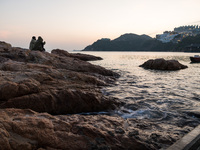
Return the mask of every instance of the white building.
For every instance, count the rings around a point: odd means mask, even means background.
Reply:
[[[173,34],[170,32],[164,32],[163,34],[157,35],[156,34],[156,39],[164,43],[167,43],[173,40],[175,36],[179,35],[177,34]]]

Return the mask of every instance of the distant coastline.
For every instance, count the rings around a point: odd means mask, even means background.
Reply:
[[[113,40],[112,40],[108,38],[103,38],[98,40],[92,44],[84,48],[82,51],[149,51],[160,52],[158,51],[165,52],[195,52],[199,53],[200,51],[200,32],[197,32],[197,28],[199,31],[199,27],[192,26],[190,31],[187,27],[179,27],[183,30],[179,30],[182,32],[174,32],[176,31],[180,31],[176,28],[174,29],[175,31],[166,31],[161,35],[157,35],[157,37],[153,38],[147,35],[143,34],[144,35],[139,35],[132,33],[128,33],[124,34],[117,38]],[[185,28],[185,30],[182,29]]]

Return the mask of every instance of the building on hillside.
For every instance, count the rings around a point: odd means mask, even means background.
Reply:
[[[189,25],[187,26],[182,26],[174,28],[174,31],[179,33],[184,32],[197,32],[195,31],[200,32],[200,27],[197,25]]]
[[[180,42],[183,38],[190,36],[197,36],[195,35],[200,34],[200,26],[196,25],[192,25],[188,26],[183,26],[174,28],[174,31],[166,31],[162,33],[164,34],[160,34],[156,35],[156,39],[164,43],[166,43],[171,42],[176,43]]]
[[[156,39],[164,43],[167,43],[172,41],[178,34],[175,32],[174,32],[167,31],[163,32],[163,34],[156,35]]]

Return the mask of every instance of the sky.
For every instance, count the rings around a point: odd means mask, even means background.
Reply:
[[[4,41],[16,47],[28,48],[32,36],[41,36],[46,41],[45,50],[50,51],[57,48],[69,51],[83,49],[97,40],[103,38],[107,38],[114,39],[125,33],[146,34],[152,37],[165,31],[172,31],[176,27],[187,25],[200,25],[200,0],[0,0],[0,41]]]

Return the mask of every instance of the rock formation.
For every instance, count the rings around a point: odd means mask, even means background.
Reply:
[[[125,120],[120,117],[116,117],[104,115],[86,115],[88,116],[73,114],[75,115],[61,115],[53,116],[47,113],[38,113],[28,109],[20,109],[9,108],[5,109],[0,109],[0,150],[9,150],[13,149],[20,150],[50,150],[54,149],[77,150],[113,150],[146,150],[150,149],[152,150],[171,145],[184,134],[191,129],[186,126],[177,127],[176,125],[170,124],[166,128],[166,124],[162,124],[162,122],[156,125],[155,124],[144,120],[130,119]],[[172,130],[175,129],[178,131],[182,131],[182,134],[178,134]]]
[[[47,112],[53,114],[61,114],[76,113],[96,111],[101,111],[115,108],[119,103],[114,99],[105,96],[95,87],[105,85],[114,80],[114,76],[118,74],[99,66],[93,65],[87,62],[74,57],[75,54],[69,54],[68,52],[60,50],[54,50],[52,54],[46,52],[34,51],[18,48],[14,48],[10,45],[2,42],[0,48],[0,86],[0,108],[19,108],[23,109],[28,108],[40,112]],[[86,54],[87,60],[89,60],[89,56]],[[96,57],[91,57],[92,61]],[[83,53],[80,57],[84,58]]]
[[[162,70],[165,70],[170,71],[183,69],[187,68],[187,66],[180,63],[176,60],[166,60],[162,58],[160,59],[154,59],[156,60],[151,59],[145,62],[144,64],[140,65],[140,67],[142,67],[146,69]]]
[[[51,51],[51,53],[56,54],[58,54],[60,56],[65,56],[70,57],[77,58],[84,61],[89,61],[102,60],[102,58],[100,57],[95,56],[91,55],[84,54],[78,53],[68,53],[67,51],[58,49],[55,49]]]
[[[103,95],[100,90],[101,86],[106,86],[114,82],[118,74],[99,66],[97,66],[82,60],[99,60],[100,58],[88,55],[78,54],[71,54],[65,51],[57,49],[52,51],[52,53],[36,51],[32,51],[25,49],[13,47],[5,42],[0,42],[0,134],[0,150],[58,150],[62,149],[67,150],[128,150],[140,150],[165,148],[172,144],[187,132],[193,128],[186,126],[176,127],[172,122],[166,130],[165,125],[161,123],[156,126],[146,120],[128,119],[126,120],[120,117],[104,115],[80,115],[79,113],[85,112],[85,114],[89,114],[88,112],[108,111],[117,108],[120,104],[117,99]],[[174,131],[175,129],[184,134],[178,134]]]
[[[25,110],[17,109],[0,109],[0,150],[8,150],[12,149],[19,150],[34,150],[32,149],[43,150],[45,149],[50,150],[54,149],[71,150],[98,150],[102,149],[107,150],[113,149],[118,150],[126,149],[143,150],[151,149],[145,143],[141,142],[133,136],[136,134],[127,132],[122,128],[124,122],[123,118],[98,115],[99,116],[83,116],[79,115],[63,116],[52,116],[46,113],[37,113],[33,111],[24,109]],[[137,135],[137,130],[132,129]]]

